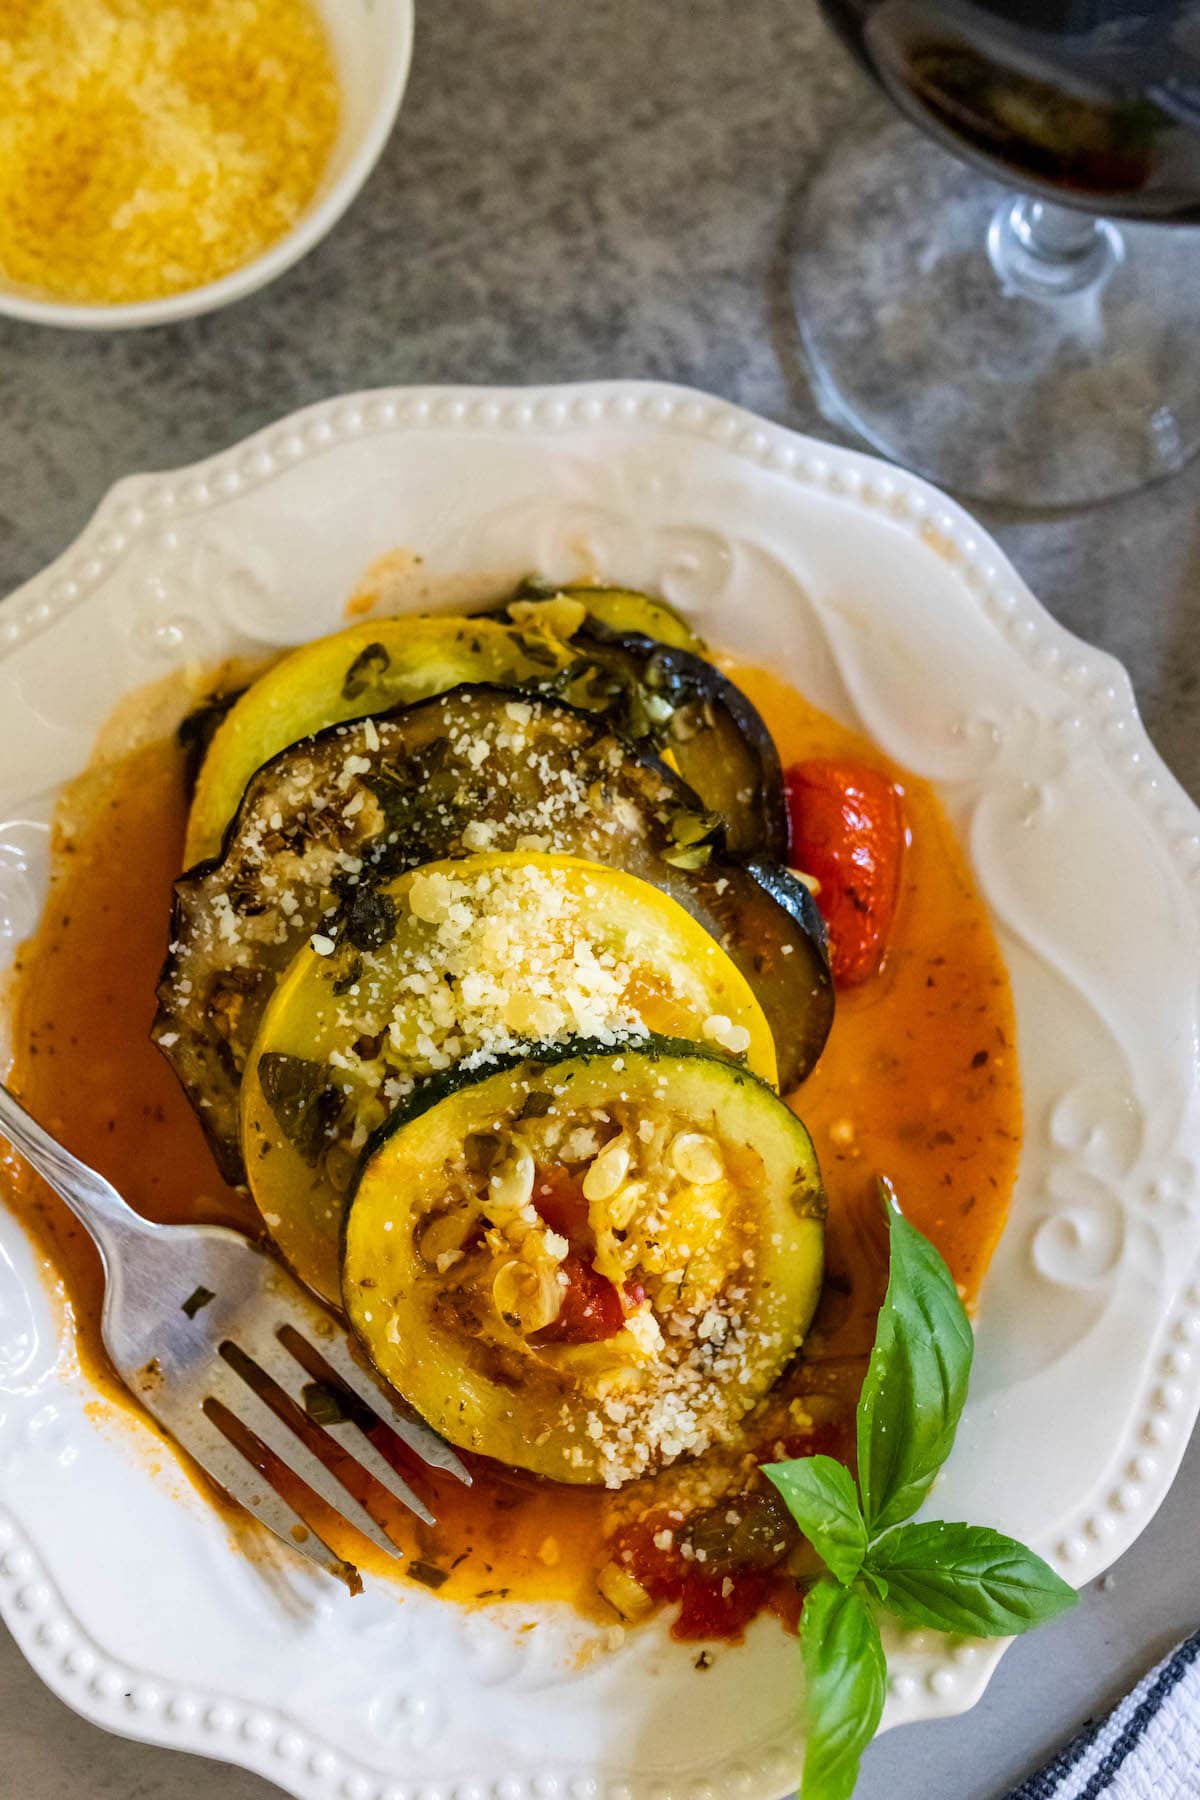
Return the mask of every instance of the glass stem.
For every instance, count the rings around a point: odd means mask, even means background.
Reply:
[[[988,236],[989,258],[1006,291],[1052,302],[1102,285],[1123,257],[1123,242],[1114,225],[1068,208],[1027,196],[1008,197],[1001,203],[991,221]]]

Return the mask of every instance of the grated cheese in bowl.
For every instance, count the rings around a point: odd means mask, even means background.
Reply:
[[[0,0],[0,279],[11,288],[56,301],[101,306],[153,301],[213,282],[254,260],[295,225],[315,197],[338,133],[341,96],[325,27],[307,0]]]

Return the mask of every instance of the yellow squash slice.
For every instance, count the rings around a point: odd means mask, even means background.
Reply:
[[[253,774],[280,750],[338,722],[364,717],[444,692],[467,680],[513,686],[568,664],[572,655],[549,634],[538,632],[528,648],[511,625],[487,618],[404,617],[369,621],[295,649],[257,679],[235,704],[216,730],[199,771],[188,821],[184,863],[188,868],[219,853],[224,833]]]
[[[798,1351],[810,1323],[822,1279],[824,1201],[812,1145],[801,1123],[769,1086],[733,1063],[687,1044],[654,1038],[619,1051],[584,1042],[508,1062],[496,1072],[455,1070],[418,1091],[379,1132],[364,1163],[346,1219],[343,1276],[346,1315],[381,1373],[437,1430],[457,1445],[561,1481],[615,1486],[725,1439]]]
[[[680,775],[722,820],[728,848],[785,857],[788,836],[778,755],[763,722],[746,697],[710,663],[680,642],[699,643],[666,605],[623,589],[577,589],[541,599],[514,598],[500,614],[474,617],[400,617],[366,622],[296,649],[264,673],[232,705],[212,734],[197,775],[185,846],[187,868],[218,855],[223,836],[254,773],[282,749],[338,723],[411,704],[465,684],[520,686],[555,696],[590,713],[603,713],[626,740],[668,756]],[[646,634],[653,629],[665,633],[665,642]]]
[[[365,1139],[422,1078],[469,1059],[510,1053],[515,1047],[585,1038],[636,1042],[650,1033],[697,1040],[740,1061],[771,1084],[777,1077],[771,1029],[747,981],[714,938],[668,895],[633,875],[577,858],[520,852],[481,854],[422,866],[380,888],[376,907],[388,922],[387,940],[366,951],[317,936],[297,955],[270,1001],[253,1044],[242,1082],[242,1152],[255,1202],[285,1259],[315,1291],[336,1305],[339,1296],[338,1241],[345,1198]]]

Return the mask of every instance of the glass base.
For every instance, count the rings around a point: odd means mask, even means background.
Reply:
[[[1112,225],[1023,201],[941,150],[879,102],[837,142],[802,196],[793,257],[794,298],[800,333],[822,412],[891,459],[963,495],[1035,507],[1059,507],[1110,499],[1176,472],[1200,446],[1200,231],[1162,226]]]

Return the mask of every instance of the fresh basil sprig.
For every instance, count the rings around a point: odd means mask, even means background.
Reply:
[[[808,1724],[802,1795],[850,1795],[856,1782],[860,1758],[878,1728],[886,1697],[886,1666],[879,1628],[872,1611],[857,1587],[847,1587],[825,1578],[808,1593],[801,1620],[801,1646],[806,1679]]]
[[[933,1628],[952,1634],[983,1637],[1018,1635],[1073,1605],[1078,1596],[1041,1559],[1017,1541],[987,1527],[931,1522],[901,1526],[871,1546],[869,1572],[884,1577],[886,1608],[908,1626]]]
[[[766,1471],[802,1530],[837,1579],[844,1584],[852,1582],[862,1567],[868,1549],[868,1536],[852,1475],[845,1466],[829,1456],[819,1455],[766,1466]]]
[[[871,1536],[908,1518],[917,1510],[950,1452],[966,1398],[973,1353],[973,1334],[954,1281],[936,1248],[904,1218],[885,1189],[890,1233],[890,1277],[857,1413],[858,1468],[867,1527]]]
[[[925,1499],[951,1449],[967,1393],[973,1353],[973,1335],[952,1275],[934,1246],[902,1216],[889,1183],[880,1183],[891,1238],[889,1282],[857,1411],[858,1485],[844,1466],[824,1455],[763,1466],[800,1528],[830,1570],[807,1593],[799,1632],[806,1679],[807,1742],[800,1800],[848,1800],[856,1784],[860,1757],[876,1731],[886,1696],[886,1666],[875,1609],[881,1607],[909,1625],[974,1636],[1012,1636],[1050,1619],[1076,1603],[1076,1592],[1026,1546],[989,1528],[942,1522],[905,1523]]]

